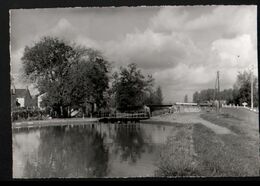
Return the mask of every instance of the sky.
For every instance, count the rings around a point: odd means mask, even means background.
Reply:
[[[249,69],[254,64],[254,74],[257,75],[257,6],[215,6],[176,6],[138,7],[68,8],[34,9],[18,9],[10,11],[10,37],[11,73],[14,79],[16,88],[23,88],[28,86],[33,95],[37,93],[32,83],[28,82],[22,75],[23,71],[21,59],[25,46],[32,46],[44,36],[56,36],[71,42],[100,50],[105,58],[112,63],[113,68],[118,70],[120,66],[125,66],[130,63],[136,63],[145,75],[152,74],[155,80],[155,86],[161,86],[165,104],[184,100],[184,96],[188,94],[188,100],[192,103],[192,96],[195,91],[215,87],[216,73],[220,70],[220,89],[232,88],[236,80],[237,72]]]

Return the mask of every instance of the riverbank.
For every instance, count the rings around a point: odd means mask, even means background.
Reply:
[[[13,129],[18,128],[22,128],[29,127],[27,128],[39,127],[56,126],[72,125],[70,124],[76,125],[89,124],[98,122],[98,118],[71,118],[69,119],[54,119],[40,120],[30,121],[14,122],[12,123],[12,127]]]
[[[175,126],[176,128],[162,149],[160,157],[157,163],[158,169],[156,172],[156,176],[168,176],[172,177],[187,176],[228,177],[245,176],[259,176],[259,142],[258,123],[248,123],[248,121],[218,113],[208,113],[185,113],[181,114],[165,115],[151,118],[142,122],[147,123],[151,122],[155,124],[166,123],[169,125]]]

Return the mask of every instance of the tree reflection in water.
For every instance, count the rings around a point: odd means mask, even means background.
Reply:
[[[122,124],[120,124],[115,127],[116,131],[116,135],[114,137],[114,141],[117,145],[115,150],[116,154],[120,153],[121,155],[121,159],[122,161],[126,161],[131,160],[128,162],[132,163],[136,163],[137,160],[141,158],[141,154],[145,152],[147,147],[150,152],[151,146],[150,148],[150,143],[147,143],[144,139],[144,138],[149,139],[148,138],[145,134],[145,133],[140,126],[141,125],[131,124],[126,124],[128,125]]]
[[[50,127],[40,130],[40,144],[34,157],[27,160],[24,172],[26,177],[103,177],[107,175],[108,159],[108,149],[104,145],[104,139],[101,135],[95,128],[85,127],[76,127],[72,128],[68,126],[64,127]]]
[[[153,154],[154,148],[151,137],[154,129],[148,130],[149,128],[140,127],[140,124],[92,124],[94,125],[70,126],[49,127],[38,129],[32,129],[24,131],[18,131],[18,134],[21,134],[19,138],[15,135],[13,143],[17,160],[14,166],[17,175],[29,178],[39,178],[60,177],[65,178],[69,177],[73,178],[82,177],[86,178],[91,177],[105,177],[115,170],[119,162],[114,161],[118,156],[123,164],[128,163],[132,165],[129,168],[130,172],[134,165],[143,164],[147,159],[141,155]],[[25,165],[19,166],[19,161],[25,162]],[[30,139],[35,141],[35,143],[28,143]],[[30,150],[28,152],[28,144]]]

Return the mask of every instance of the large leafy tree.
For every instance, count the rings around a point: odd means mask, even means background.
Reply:
[[[115,95],[116,105],[117,109],[121,111],[128,111],[134,109],[136,109],[144,105],[146,98],[147,95],[153,84],[154,79],[153,79],[151,75],[149,75],[146,77],[143,75],[140,69],[138,69],[136,64],[132,63],[133,64],[129,64],[126,68],[121,66],[119,74],[117,71],[113,74],[114,80],[112,87],[113,85],[113,91]]]
[[[251,72],[248,71],[238,72],[236,83],[234,85],[234,90],[236,90],[236,95],[234,96],[234,100],[235,104],[243,105],[242,104],[243,102],[247,102],[250,107],[251,105],[251,80],[252,76]],[[258,88],[256,85],[258,80],[257,79],[254,75],[253,78],[253,96],[254,106],[258,106]]]
[[[59,39],[59,38],[45,37],[31,47],[26,47],[22,58],[25,74],[31,81],[35,83],[40,93],[46,93],[43,102],[45,106],[49,106],[59,114],[57,115],[65,117],[69,115],[70,107],[81,106],[87,102],[96,103],[100,108],[103,104],[103,93],[108,87],[108,62],[104,60],[100,53],[92,49],[88,49],[83,47],[78,47],[75,45],[71,45],[65,41]]]

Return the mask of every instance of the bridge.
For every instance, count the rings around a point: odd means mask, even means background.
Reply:
[[[117,113],[113,114],[107,113],[102,113],[98,116],[99,118],[99,122],[101,122],[108,123],[106,122],[113,123],[119,123],[117,122],[124,123],[129,123],[127,122],[136,123],[141,121],[139,120],[143,120],[151,118],[150,117],[149,113],[145,112],[138,112],[136,113]]]

